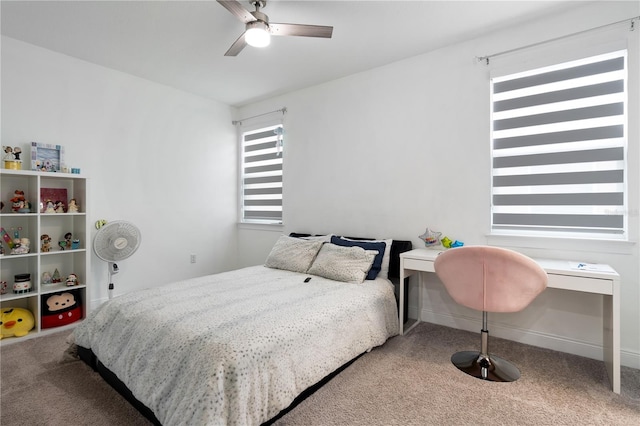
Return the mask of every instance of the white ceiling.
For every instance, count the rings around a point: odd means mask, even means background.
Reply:
[[[548,16],[570,8],[581,6],[583,2],[569,1],[342,1],[298,1],[270,0],[262,11],[268,15],[271,22],[334,25],[333,39],[321,39],[302,37],[274,37],[270,46],[262,49],[247,47],[236,57],[225,57],[224,53],[244,30],[244,25],[214,0],[187,1],[183,0],[163,1],[1,1],[1,31],[3,35],[206,97],[234,106],[239,106],[274,95],[321,83],[419,54],[532,19]],[[248,1],[240,1],[247,9],[254,10]]]

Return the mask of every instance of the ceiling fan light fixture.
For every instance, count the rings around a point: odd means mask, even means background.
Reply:
[[[248,22],[246,27],[245,38],[247,44],[254,47],[267,47],[270,43],[270,35],[268,25],[263,22],[259,21]]]

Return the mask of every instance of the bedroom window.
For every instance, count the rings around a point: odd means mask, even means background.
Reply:
[[[492,130],[492,233],[559,236],[580,236],[590,238],[625,239],[627,226],[626,162],[627,120],[627,52],[623,50],[547,67],[494,78],[491,82]]]
[[[241,183],[241,221],[245,223],[282,224],[283,152],[283,124],[276,124],[252,129],[251,130],[243,129],[241,137],[242,150]]]

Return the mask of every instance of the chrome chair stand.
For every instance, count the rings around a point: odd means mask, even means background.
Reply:
[[[481,334],[481,351],[463,351],[453,354],[450,361],[460,370],[471,376],[484,380],[498,382],[512,382],[518,380],[520,373],[519,369],[514,365],[508,361],[494,355],[490,355],[488,351],[488,340],[489,332],[487,326],[487,321],[488,313],[483,311],[482,327]]]

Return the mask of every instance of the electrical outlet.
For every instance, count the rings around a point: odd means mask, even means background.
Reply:
[[[196,254],[191,254],[190,257],[190,263],[196,263]]]

